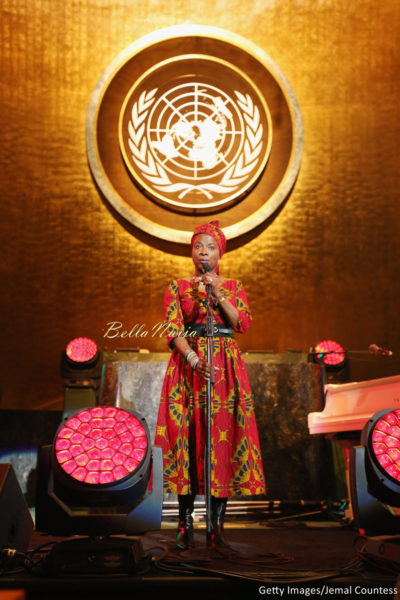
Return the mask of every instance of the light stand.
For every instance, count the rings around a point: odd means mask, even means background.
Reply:
[[[321,404],[322,410],[325,406],[325,400],[326,396],[325,392],[326,378],[325,362],[324,362],[326,355],[336,354],[339,352],[331,350],[329,351],[324,351],[316,352],[314,351],[309,353],[309,357],[317,361],[319,373],[320,387],[321,400]]]

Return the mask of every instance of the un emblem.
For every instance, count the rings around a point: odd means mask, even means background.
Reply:
[[[265,101],[258,90],[239,70],[224,62],[211,57],[184,56],[157,64],[130,90],[121,112],[119,132],[120,144],[125,163],[133,178],[151,198],[176,210],[208,212],[228,206],[239,199],[254,185],[265,166],[271,145],[271,118]]]
[[[106,70],[93,93],[87,116],[87,144],[89,163],[94,178],[104,196],[121,215],[135,226],[159,238],[187,243],[194,226],[208,215],[219,218],[228,239],[249,231],[270,216],[287,197],[297,177],[302,149],[302,120],[295,96],[286,79],[264,53],[242,38],[217,29],[198,26],[179,26],[157,32],[135,43],[115,59]],[[185,53],[176,52],[179,47],[185,47]]]

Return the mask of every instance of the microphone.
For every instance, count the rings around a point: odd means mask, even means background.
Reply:
[[[392,356],[393,354],[392,350],[384,349],[375,344],[371,344],[369,347],[369,351],[370,353],[379,354],[383,356]]]
[[[201,266],[201,270],[203,274],[208,273],[206,272],[211,272],[212,269],[208,263],[202,263]]]
[[[201,268],[200,266],[203,275],[206,273],[211,272],[212,270],[210,266],[207,262],[203,262],[205,263],[201,263]],[[211,291],[211,285],[210,283],[206,283],[207,298],[210,299],[211,297],[212,292]]]

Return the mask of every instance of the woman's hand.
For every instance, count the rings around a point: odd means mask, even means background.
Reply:
[[[196,366],[195,371],[205,379],[209,379],[210,377],[210,365],[205,360],[200,358],[199,361]]]
[[[208,283],[211,287],[211,290],[214,297],[218,299],[222,296],[222,294],[220,290],[221,284],[221,277],[214,273],[205,273],[200,277],[200,281],[207,285]]]

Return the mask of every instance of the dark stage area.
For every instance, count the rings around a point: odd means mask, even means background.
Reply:
[[[104,566],[92,574],[68,573],[67,561],[61,567],[49,558],[49,551],[61,541],[38,533],[33,534],[29,549],[42,548],[30,555],[35,566],[25,570],[17,559],[14,563],[15,573],[7,575],[4,569],[6,562],[3,556],[3,569],[0,584],[2,589],[25,589],[27,599],[50,598],[164,598],[195,597],[214,598],[242,597],[247,598],[269,597],[288,598],[304,597],[367,598],[394,598],[399,564],[366,554],[366,540],[351,527],[322,512],[313,514],[294,515],[261,521],[247,521],[228,519],[225,532],[231,549],[206,549],[204,524],[196,523],[194,549],[179,553],[175,549],[175,523],[171,520],[164,522],[161,529],[131,540],[143,550],[132,573],[112,573],[112,566]]]

